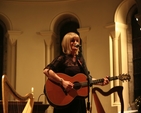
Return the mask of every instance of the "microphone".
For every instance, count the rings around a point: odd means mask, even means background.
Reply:
[[[78,43],[77,42],[74,46],[78,48],[79,47],[80,47],[82,46]]]

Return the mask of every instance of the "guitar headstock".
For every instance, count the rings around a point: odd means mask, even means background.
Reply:
[[[119,76],[119,80],[124,81],[126,80],[127,82],[127,80],[130,81],[131,77],[129,74],[120,74]]]

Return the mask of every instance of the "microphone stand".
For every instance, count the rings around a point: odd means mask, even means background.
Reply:
[[[79,58],[77,56],[77,59],[79,63],[82,68],[83,70],[84,68],[84,73],[85,73],[87,77],[88,89],[88,95],[87,108],[88,112],[90,109],[90,96],[89,91],[90,93],[90,87],[92,86],[91,82],[92,84],[92,78],[89,71],[88,70],[86,66],[86,64],[82,54],[81,54],[84,61],[84,65],[81,64]]]
[[[89,76],[89,71],[87,75],[88,87],[88,95],[87,108],[88,112],[90,109],[90,88],[92,85],[91,86],[92,81],[91,83],[92,79],[90,75]]]

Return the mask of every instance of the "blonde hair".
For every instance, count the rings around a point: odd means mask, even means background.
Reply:
[[[62,49],[63,53],[67,54],[71,54],[72,48],[71,50],[70,42],[74,37],[77,38],[78,38],[78,42],[80,43],[80,37],[78,36],[79,35],[73,32],[70,32],[68,33],[63,37],[62,44]],[[79,47],[78,50],[76,53],[77,55],[79,51]]]

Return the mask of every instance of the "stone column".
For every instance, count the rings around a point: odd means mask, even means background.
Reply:
[[[90,27],[86,27],[84,28],[80,28],[76,30],[79,32],[79,33],[82,40],[82,46],[83,52],[82,50],[85,60],[87,60],[87,35],[90,30]]]
[[[112,39],[113,45],[113,50],[112,48],[113,52],[113,75],[115,76],[119,75],[119,42],[118,44],[119,40],[119,37],[120,33],[118,32],[112,31],[111,33],[110,31],[110,35]],[[119,85],[119,81],[114,81],[114,86],[118,86]]]
[[[54,54],[54,46],[52,46],[53,44],[53,40],[55,36],[54,32],[50,31],[43,31],[36,33],[41,36],[43,39],[45,43],[45,66],[50,63],[53,58]],[[47,110],[50,112],[53,112],[52,106],[51,108],[50,106]],[[45,98],[44,102],[45,100],[45,103],[48,103],[47,99]],[[47,79],[45,76],[45,83]]]
[[[7,46],[7,75],[9,78],[11,84],[15,89],[16,87],[16,83],[15,85],[16,81],[16,60],[17,50],[16,52],[17,46],[17,41],[19,37],[22,33],[22,31],[17,31],[9,30],[7,33],[6,37],[8,37],[10,43],[7,44],[8,48]]]
[[[52,56],[53,58],[53,53],[54,47],[52,46],[53,42],[54,32],[50,31],[42,31],[37,33],[41,36],[42,36],[43,39],[45,43],[45,65],[46,65],[51,62]]]

